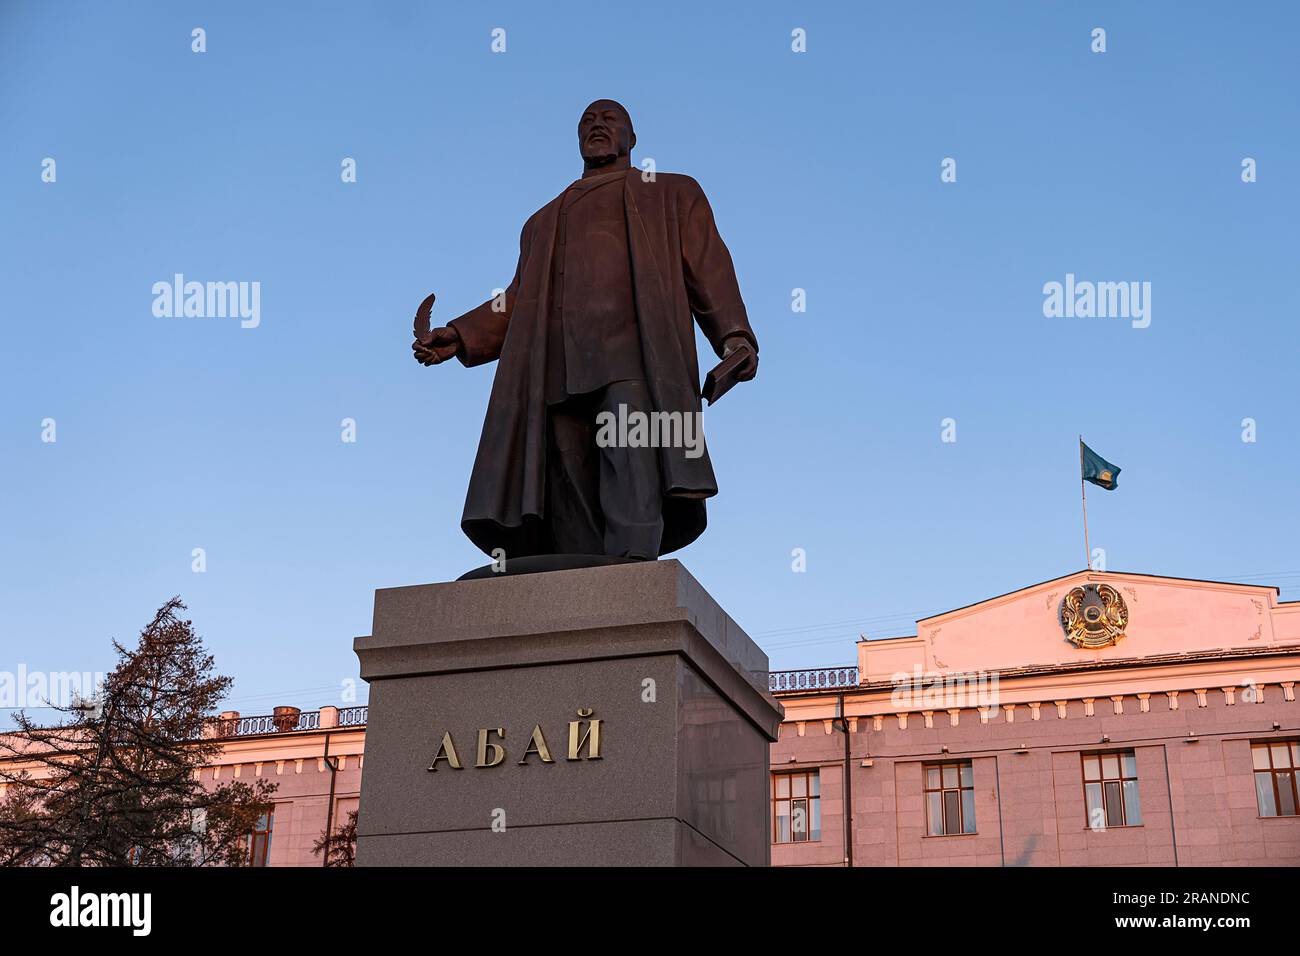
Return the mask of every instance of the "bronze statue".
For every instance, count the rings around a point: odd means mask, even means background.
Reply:
[[[456,357],[467,367],[499,360],[461,522],[465,534],[487,554],[508,559],[540,555],[584,555],[609,559],[653,559],[690,544],[706,527],[705,499],[718,493],[703,438],[692,447],[683,441],[648,442],[632,428],[601,431],[615,420],[654,423],[681,436],[700,420],[701,398],[692,316],[723,361],[705,384],[710,402],[733,383],[755,377],[758,345],[748,320],[731,259],[700,186],[690,176],[634,170],[630,154],[637,141],[630,116],[618,102],[599,99],[584,110],[577,129],[584,174],[524,223],[516,274],[504,294],[429,332],[430,295],[417,313],[414,358],[428,366]]]

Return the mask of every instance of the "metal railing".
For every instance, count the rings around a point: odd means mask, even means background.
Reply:
[[[363,705],[339,709],[338,726],[343,727],[363,726],[367,724],[368,718],[368,706]]]
[[[317,730],[321,730],[321,715],[319,710],[300,712],[292,724],[287,726],[287,718],[274,715],[241,716],[235,719],[210,718],[220,737],[240,737]],[[368,705],[338,708],[338,720],[337,727],[346,728],[366,726],[368,718]]]
[[[241,716],[237,719],[223,720],[219,718],[211,718],[217,727],[220,736],[231,737],[240,737],[315,730],[321,729],[321,715],[319,710],[299,712],[293,724],[287,725],[287,719],[273,715]],[[345,728],[366,726],[368,718],[368,705],[338,708],[338,727]]]
[[[284,721],[274,715],[242,716],[233,721],[218,721],[225,736],[247,736],[286,732],[314,730],[320,728],[320,711],[306,711],[298,714],[294,725],[283,726]]]
[[[858,668],[854,666],[835,667],[774,671],[769,674],[769,690],[773,693],[825,690],[854,688],[858,686]]]

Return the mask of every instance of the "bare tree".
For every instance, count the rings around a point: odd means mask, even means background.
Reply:
[[[336,827],[332,833],[323,832],[313,845],[312,850],[314,855],[325,854],[325,867],[351,867],[355,865],[358,811],[353,810],[348,813],[346,822]]]
[[[247,860],[246,837],[260,813],[268,807],[276,786],[266,781],[225,783],[205,789],[196,772],[220,754],[221,741],[203,733],[209,716],[229,691],[231,678],[213,674],[214,662],[190,622],[177,616],[186,606],[175,596],[160,608],[132,650],[113,640],[119,659],[96,701],[57,708],[66,718],[57,726],[38,726],[22,711],[16,715],[17,730],[0,738],[0,761],[34,765],[35,771],[0,768],[0,781],[8,785],[0,808],[0,865],[185,866],[240,865]]]

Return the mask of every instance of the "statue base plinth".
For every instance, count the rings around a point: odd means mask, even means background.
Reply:
[[[767,657],[675,559],[377,590],[372,636],[355,639],[362,675],[371,685],[358,830],[357,865],[766,865],[770,858],[769,743],[774,740],[783,712],[767,691]]]
[[[638,559],[623,558],[600,555],[570,554],[554,554],[529,556],[511,559],[505,562],[503,567],[491,564],[476,568],[460,576],[457,581],[488,579],[518,574],[528,574],[555,571],[582,569],[632,563],[636,563]]]

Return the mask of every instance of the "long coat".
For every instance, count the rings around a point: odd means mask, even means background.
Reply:
[[[485,554],[501,547],[509,558],[551,551],[545,513],[548,429],[545,387],[548,318],[552,305],[552,265],[562,193],[528,219],[522,230],[518,266],[498,312],[491,300],[451,322],[462,340],[461,362],[471,367],[499,359],[462,518],[462,530]],[[647,382],[655,411],[700,413],[699,376],[692,316],[720,356],[725,338],[739,333],[757,347],[738,288],[731,256],[717,230],[711,209],[698,183],[686,175],[659,173],[648,183],[636,168],[625,173],[623,187],[636,312]],[[662,554],[682,548],[699,536],[706,526],[705,500],[718,492],[707,450],[699,457],[688,458],[683,447],[657,449],[664,492]]]

